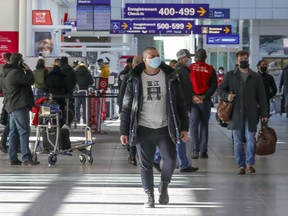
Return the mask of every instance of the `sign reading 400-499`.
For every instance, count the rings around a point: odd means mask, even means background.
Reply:
[[[124,13],[124,18],[208,18],[209,16],[209,4],[125,4]]]

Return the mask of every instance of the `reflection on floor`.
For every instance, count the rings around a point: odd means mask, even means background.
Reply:
[[[7,155],[0,153],[0,216],[64,216],[101,215],[105,216],[124,215],[155,215],[218,216],[248,216],[252,215],[271,216],[287,215],[288,206],[288,168],[287,125],[288,121],[285,116],[275,115],[271,119],[269,124],[275,129],[278,135],[277,151],[274,155],[262,157],[256,156],[256,174],[236,175],[237,168],[234,159],[230,132],[218,125],[212,116],[210,124],[209,159],[192,160],[193,165],[201,168],[198,172],[190,174],[182,174],[176,169],[169,189],[170,199],[170,204],[166,206],[156,204],[156,209],[143,209],[145,198],[141,185],[139,167],[135,167],[127,163],[127,151],[119,142],[118,121],[106,121],[101,130],[107,132],[102,134],[94,134],[96,143],[93,147],[93,153],[94,161],[93,165],[82,165],[75,151],[72,156],[59,155],[56,165],[49,167],[47,162],[48,154],[40,154],[38,158],[41,164],[35,167],[10,166]],[[70,129],[74,144],[83,141],[83,129]],[[155,170],[155,191],[156,201],[159,193],[156,189],[161,175]],[[190,158],[191,150],[188,145],[188,153]]]

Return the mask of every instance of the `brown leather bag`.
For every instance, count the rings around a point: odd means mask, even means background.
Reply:
[[[272,128],[270,126],[269,128],[267,123],[262,123],[258,136],[256,143],[256,154],[261,155],[269,155],[275,153],[277,140],[277,136],[275,130]]]
[[[217,114],[220,120],[227,123],[228,122],[229,122],[232,116],[233,108],[233,102],[229,102],[227,101],[221,100],[218,105],[217,110]]]

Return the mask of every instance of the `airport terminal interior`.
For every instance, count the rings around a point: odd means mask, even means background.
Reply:
[[[142,188],[139,158],[134,164],[129,161],[127,148],[120,143],[120,119],[118,103],[118,74],[125,68],[128,58],[140,55],[145,47],[153,46],[158,49],[161,59],[168,64],[170,60],[177,59],[176,53],[181,49],[187,49],[193,56],[199,48],[203,48],[208,52],[206,62],[215,68],[224,67],[224,72],[235,69],[236,54],[240,49],[250,53],[249,62],[251,70],[257,71],[256,63],[260,60],[267,61],[268,71],[273,77],[278,89],[283,68],[288,67],[288,0],[114,0],[0,0],[0,64],[4,64],[3,54],[7,52],[20,52],[28,66],[34,71],[37,62],[40,58],[45,60],[47,69],[51,71],[55,58],[67,57],[71,66],[75,62],[83,62],[88,66],[94,82],[85,94],[87,105],[87,118],[77,122],[73,115],[73,121],[64,126],[69,133],[71,148],[59,152],[57,135],[60,131],[57,114],[51,104],[40,111],[44,124],[32,125],[29,141],[34,161],[40,161],[38,166],[11,165],[8,154],[0,150],[0,216],[116,216],[142,216],[146,215],[171,216],[282,216],[288,213],[288,117],[283,108],[283,91],[278,90],[271,102],[268,125],[274,129],[277,135],[276,152],[269,155],[255,157],[255,173],[238,174],[238,169],[234,154],[232,133],[215,118],[218,104],[213,96],[209,126],[208,157],[194,159],[189,137],[185,147],[189,164],[200,169],[195,172],[180,172],[178,161],[168,189],[170,200],[168,205],[162,205],[158,203],[159,194],[158,190],[161,174],[154,166],[155,208],[145,208],[143,204],[148,200]],[[110,69],[111,75],[105,80],[99,78],[101,69],[98,59],[103,59]],[[53,137],[49,142],[57,146],[47,151],[43,145],[49,136]],[[0,136],[4,131],[5,126],[0,124]],[[40,49],[42,43],[48,43],[45,50]],[[0,96],[0,107],[2,108],[4,98]],[[17,156],[21,160],[21,149]],[[35,115],[31,113],[31,121]]]
[[[141,184],[139,165],[135,166],[129,164],[127,150],[119,142],[119,120],[108,120],[103,123],[102,133],[93,135],[94,143],[92,150],[94,161],[92,165],[80,163],[78,151],[72,152],[72,156],[58,155],[56,165],[48,166],[48,154],[39,154],[38,158],[41,164],[33,167],[11,166],[6,154],[0,152],[0,165],[1,169],[0,180],[0,215],[7,216],[61,216],[100,215],[107,216],[118,215],[133,216],[137,215],[202,216],[253,216],[257,215],[266,216],[281,216],[286,215],[287,210],[288,190],[287,185],[288,181],[287,160],[288,149],[287,122],[285,115],[273,114],[269,122],[270,126],[274,128],[277,133],[278,139],[275,154],[268,156],[256,156],[255,174],[237,175],[237,166],[234,159],[231,132],[219,125],[214,118],[215,110],[213,108],[210,123],[208,159],[192,159],[192,166],[199,167],[199,171],[192,173],[182,173],[176,168],[169,187],[170,203],[166,205],[161,205],[156,202],[155,208],[145,209],[143,205],[146,200]],[[70,130],[71,134],[72,146],[85,141],[83,128]],[[158,200],[157,188],[160,178],[159,172],[154,168],[155,199]],[[33,144],[35,140],[35,129],[30,139]],[[188,156],[191,161],[191,153]]]

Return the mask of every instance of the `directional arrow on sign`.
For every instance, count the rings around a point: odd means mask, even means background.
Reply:
[[[191,30],[193,26],[189,21],[187,25],[186,24],[187,30]]]
[[[128,27],[128,24],[124,22],[121,26],[124,30]]]
[[[206,14],[206,10],[202,7],[200,7],[198,11],[197,9],[197,14],[198,12],[200,17],[201,17]]]
[[[225,27],[223,31],[227,34],[230,32],[230,28],[229,27]]]

